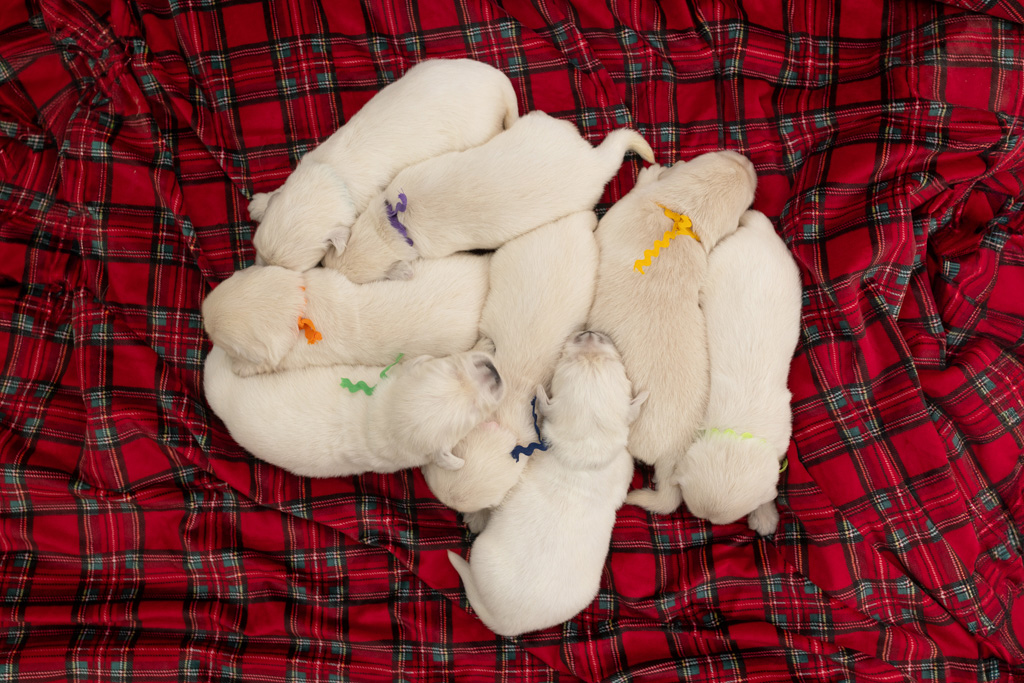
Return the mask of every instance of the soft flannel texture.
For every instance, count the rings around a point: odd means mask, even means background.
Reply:
[[[455,3],[251,2],[46,0],[4,3],[0,32],[0,681],[229,681],[677,681],[1006,681],[1024,675],[1022,349],[1024,326],[1024,117],[1024,10],[1016,0],[735,2],[466,1]],[[200,369],[209,346],[201,329],[200,302],[211,287],[254,259],[246,205],[253,192],[275,189],[304,152],[334,131],[379,89],[423,58],[466,56],[496,65],[511,77],[523,111],[536,108],[573,122],[592,143],[620,125],[639,129],[664,164],[725,147],[750,156],[761,178],[754,207],[771,216],[801,268],[805,293],[801,339],[791,373],[795,430],[780,488],[781,524],[773,539],[756,539],[743,523],[713,528],[684,512],[653,518],[634,506],[620,511],[598,600],[564,626],[514,639],[498,639],[472,615],[444,551],[470,543],[455,514],[434,500],[417,471],[317,481],[295,477],[244,454],[203,401]],[[604,194],[601,210],[630,189],[640,162],[631,156]],[[649,470],[639,470],[633,485],[649,484]]]

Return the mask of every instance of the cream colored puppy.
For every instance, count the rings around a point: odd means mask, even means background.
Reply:
[[[598,253],[593,232],[598,220],[592,211],[575,213],[516,238],[499,248],[491,258],[491,286],[480,324],[480,333],[493,347],[495,363],[504,381],[505,392],[492,420],[471,431],[454,449],[455,455],[463,458],[467,464],[456,472],[431,464],[423,468],[424,477],[434,494],[448,506],[466,514],[496,506],[516,482],[534,450],[530,444],[540,445],[530,405],[538,385],[548,386],[567,337],[583,328],[593,299]],[[467,522],[478,532],[480,519],[467,517]],[[415,261],[414,267],[430,261]]]
[[[274,370],[338,364],[385,365],[400,352],[412,357],[424,354],[440,356],[469,350],[477,340],[480,318],[488,288],[490,256],[459,254],[446,258],[412,263],[415,279],[407,281],[385,281],[356,285],[334,270],[315,268],[304,273],[274,266],[253,266],[235,273],[211,291],[202,304],[204,327],[213,342],[231,354],[235,373],[245,376]]]
[[[403,263],[418,258],[437,258],[463,250],[493,249],[526,232],[574,212],[592,210],[610,179],[616,174],[628,149],[651,162],[654,154],[648,144],[637,132],[626,129],[613,130],[596,149],[583,139],[574,125],[535,110],[521,118],[509,129],[478,148],[439,156],[399,172],[380,198],[359,216],[343,249],[332,249],[324,259],[325,266],[336,267],[357,283],[409,275]]]
[[[549,445],[548,451],[535,454],[518,484],[509,493],[473,544],[469,563],[449,550],[449,560],[461,576],[470,604],[486,626],[500,635],[511,636],[560,624],[583,610],[596,597],[618,508],[623,504],[633,474],[633,461],[626,449],[627,432],[647,394],[634,398],[619,355],[608,337],[588,330],[570,338],[552,380],[553,399],[549,400],[542,386],[537,388],[537,408],[544,417],[544,436]]]
[[[764,536],[775,532],[779,516],[774,504],[780,467],[791,436],[791,395],[787,385],[790,366],[800,332],[801,290],[800,273],[785,243],[779,238],[768,218],[758,211],[748,211],[741,217],[739,230],[712,250],[700,300],[706,318],[710,365],[710,391],[704,430],[678,466],[677,480],[690,513],[716,524],[728,524],[748,515],[749,527]]]
[[[215,345],[206,359],[204,381],[207,401],[238,443],[256,457],[301,476],[320,477],[348,476],[367,472],[387,473],[435,462],[454,469],[462,466],[462,460],[451,453],[453,446],[493,412],[502,394],[501,380],[489,355],[477,351],[439,358],[423,356],[390,369],[383,379],[381,368],[338,366],[297,369],[242,378],[232,372],[230,357]],[[376,383],[372,395],[342,387],[340,381],[343,377],[353,382]]]
[[[626,370],[638,390],[650,390],[650,397],[630,431],[629,450],[638,459],[654,466],[658,489],[632,491],[627,501],[665,515],[676,509],[683,498],[673,476],[676,465],[691,444],[704,417],[709,383],[707,339],[698,297],[707,266],[708,254],[720,240],[736,230],[741,215],[751,204],[757,180],[752,163],[735,152],[715,152],[663,169],[652,166],[641,173],[636,187],[614,205],[602,219],[596,232],[601,255],[595,299],[588,325],[609,333],[622,354]],[[698,239],[679,233],[653,257],[653,247],[677,222],[666,215],[666,211],[687,216]],[[643,265],[646,250],[652,250],[649,265]]]
[[[277,265],[305,271],[319,263],[332,239],[342,245],[354,220],[401,169],[443,153],[467,149],[482,144],[518,119],[518,105],[513,85],[503,73],[488,65],[468,59],[448,60],[422,61],[374,96],[343,126],[303,158],[282,186],[272,192],[254,194],[248,208],[252,219],[260,222],[253,239],[258,263]]]

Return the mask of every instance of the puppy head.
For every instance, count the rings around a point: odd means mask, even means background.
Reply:
[[[741,215],[752,203],[757,184],[757,177],[752,163],[745,157],[733,151],[721,151],[701,155],[687,162],[679,162],[661,172],[659,178],[660,194],[664,194],[670,203],[693,220],[694,230],[699,236],[706,251],[710,251],[718,241],[736,229]]]
[[[538,387],[537,412],[545,418],[544,429],[545,437],[554,443],[562,439],[575,441],[598,438],[625,446],[629,425],[633,422],[647,396],[647,391],[634,398],[620,355],[609,336],[596,331],[584,331],[570,336],[565,343],[552,380],[553,398],[548,398],[542,387]]]
[[[744,439],[729,435],[704,435],[695,442],[677,466],[676,475],[686,506],[694,516],[708,520],[714,524],[728,524],[736,521],[776,498],[779,473],[779,460],[771,447],[758,439]]]
[[[301,273],[275,266],[253,266],[236,272],[212,290],[201,304],[204,328],[212,341],[235,359],[268,369],[277,365],[293,346],[300,333],[297,322],[305,306],[304,278]]]
[[[480,352],[466,352],[439,358],[421,356],[390,371],[388,377],[379,384],[375,392],[373,405],[376,413],[370,423],[381,428],[392,445],[406,452],[433,454],[438,465],[447,469],[459,469],[465,461],[452,454],[452,447],[494,412],[504,392],[503,382],[490,355]]]
[[[271,193],[255,195],[249,205],[250,216],[261,222],[252,238],[259,262],[304,271],[318,265],[330,243],[339,242],[343,245],[349,230],[356,217],[355,208],[346,185],[332,169],[324,164],[313,162],[300,163],[281,188]]]
[[[448,507],[466,513],[498,505],[517,480],[529,458],[521,456],[518,463],[509,456],[517,442],[515,434],[493,421],[485,421],[470,431],[453,449],[454,455],[466,461],[464,467],[457,471],[444,470],[440,467],[422,467],[424,479],[435,496]]]
[[[370,209],[362,213],[356,221],[346,242],[328,250],[324,258],[324,266],[338,270],[354,283],[360,284],[381,280],[406,280],[412,278],[412,269],[408,262],[418,257],[414,248],[406,243],[390,225],[383,207],[383,201],[379,196]]]

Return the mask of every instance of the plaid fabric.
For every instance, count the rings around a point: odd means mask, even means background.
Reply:
[[[1024,10],[1017,0],[835,0],[656,3],[537,0],[439,3],[329,2],[32,0],[6,3],[0,15],[0,622],[0,681],[676,681],[1007,681],[1024,675],[1023,460],[1024,206]],[[513,79],[523,110],[538,108],[572,121],[594,142],[616,126],[636,126],[665,163],[726,147],[751,156],[762,179],[755,206],[772,216],[801,266],[805,288],[802,340],[791,372],[795,435],[782,487],[780,532],[771,540],[755,539],[743,524],[712,528],[682,511],[655,519],[632,507],[620,511],[600,595],[580,616],[559,628],[514,639],[497,638],[472,617],[444,550],[469,544],[468,532],[430,494],[418,472],[312,482],[256,462],[236,445],[202,399],[200,302],[214,284],[253,260],[246,197],[279,185],[302,154],[334,131],[379,89],[423,58],[465,56],[495,64]],[[632,157],[606,191],[604,207],[630,188],[639,163]]]

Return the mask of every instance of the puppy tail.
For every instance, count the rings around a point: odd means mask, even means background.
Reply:
[[[675,465],[670,459],[663,458],[655,461],[655,479],[658,489],[640,489],[629,492],[626,499],[626,503],[636,505],[656,514],[668,515],[676,510],[682,502],[682,491],[674,477]]]
[[[655,514],[667,515],[672,513],[678,508],[682,501],[681,491],[674,484],[668,483],[659,486],[657,490],[651,489],[639,489],[628,492],[626,503],[639,506]]]
[[[622,159],[627,151],[633,151],[652,164],[655,160],[654,153],[648,142],[636,131],[626,128],[622,128],[613,131],[607,135],[598,148],[601,153],[607,156],[608,161],[621,164]]]
[[[507,130],[519,119],[519,110],[517,96],[514,88],[509,80],[505,77],[502,89],[502,95],[505,103],[506,109],[504,117],[504,129]]]
[[[447,551],[449,560],[460,576],[469,602],[474,611],[484,624],[496,632],[495,626],[496,622],[484,605],[483,599],[477,589],[469,562],[453,551]]]

